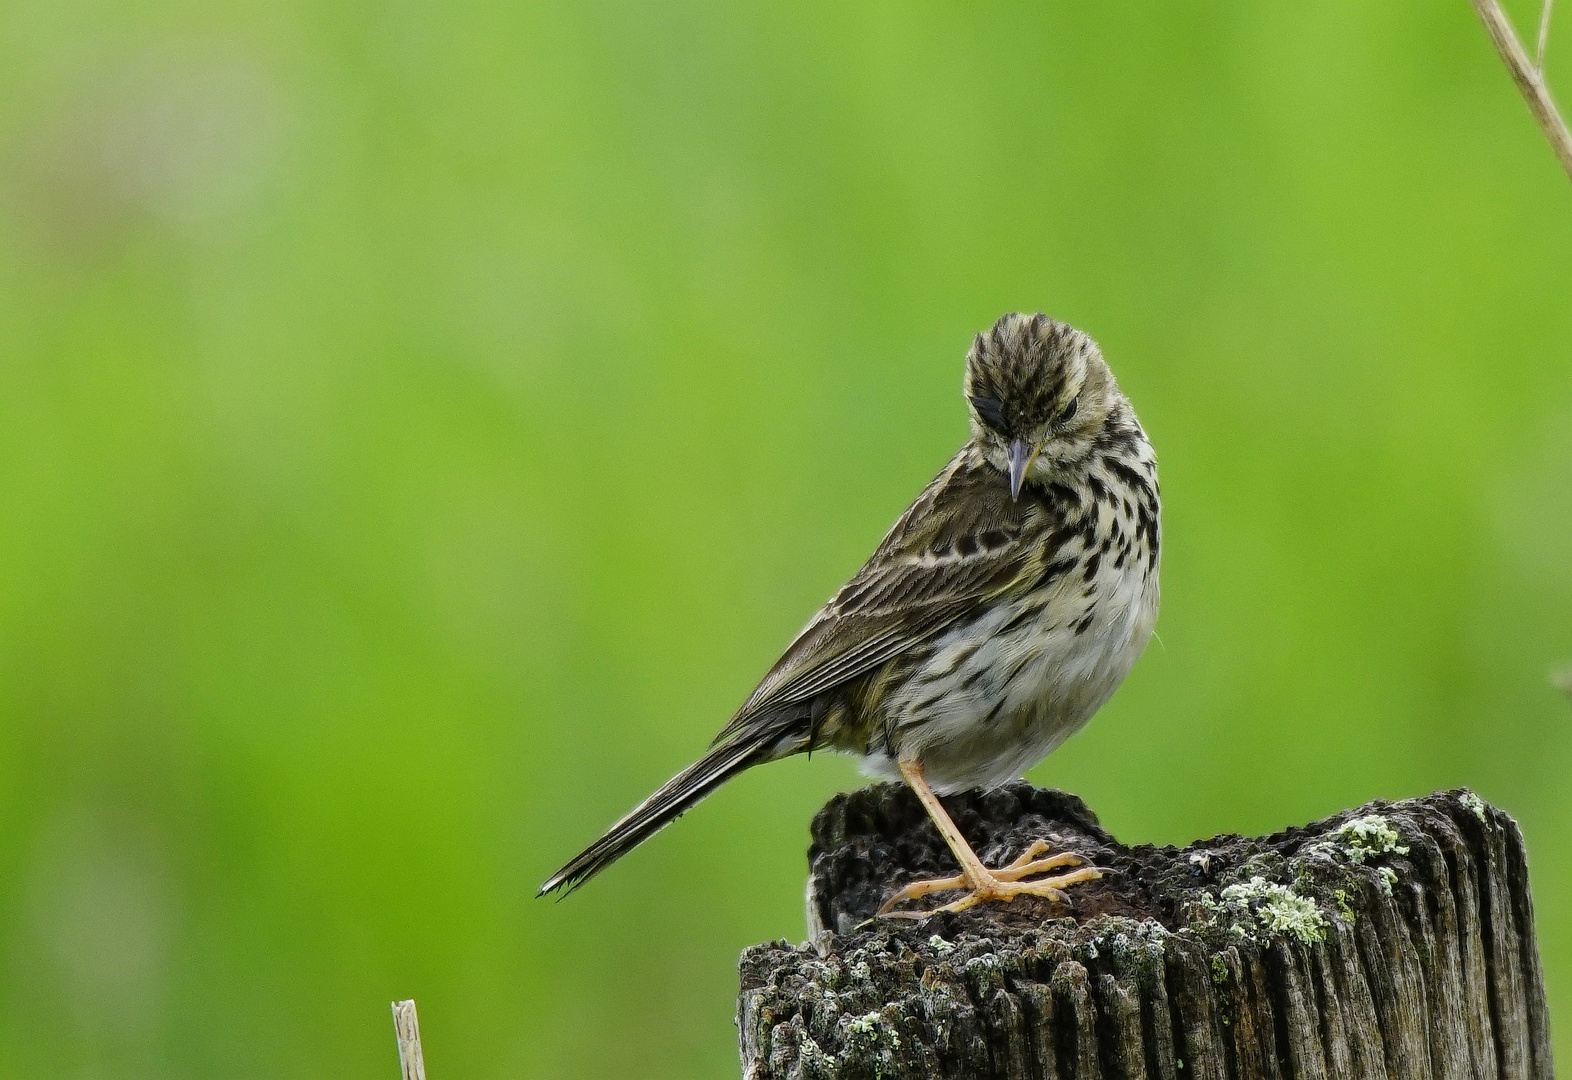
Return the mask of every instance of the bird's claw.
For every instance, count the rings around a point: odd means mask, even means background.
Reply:
[[[1005,866],[994,870],[984,870],[979,881],[964,873],[944,878],[911,882],[898,891],[878,910],[877,917],[921,919],[943,912],[960,912],[986,901],[1011,902],[1017,895],[1035,895],[1063,904],[1068,898],[1063,890],[1070,886],[1101,878],[1108,870],[1082,865],[1082,857],[1066,852],[1040,859],[1050,848],[1046,842],[1039,840],[1032,843],[1021,856]],[[968,895],[932,911],[893,911],[897,905],[936,892],[953,891],[967,889]],[[1067,866],[1081,866],[1067,874],[1031,881],[1021,880]]]

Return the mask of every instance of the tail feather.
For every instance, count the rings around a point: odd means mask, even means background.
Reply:
[[[801,747],[780,745],[781,739],[758,734],[730,740],[712,749],[703,758],[674,777],[611,827],[602,837],[574,858],[542,885],[537,896],[561,888],[565,896],[675,820],[732,777],[755,764],[794,753]]]

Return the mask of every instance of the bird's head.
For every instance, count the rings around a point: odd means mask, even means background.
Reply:
[[[988,332],[977,335],[967,356],[963,388],[969,405],[973,437],[991,463],[1008,475],[1013,498],[1028,480],[1045,480],[1057,469],[1084,459],[1091,453],[1093,442],[1119,397],[1117,386],[1095,343],[1081,331],[1040,314],[1015,314],[1003,315]]]

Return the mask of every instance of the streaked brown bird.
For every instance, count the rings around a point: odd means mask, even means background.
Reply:
[[[957,876],[906,885],[882,909],[935,892],[965,891],[943,911],[1029,894],[1064,900],[1063,888],[1100,875],[1068,852],[1051,856],[1041,840],[1007,867],[987,869],[945,811],[937,796],[1016,779],[1082,727],[1114,692],[1143,650],[1156,622],[1159,598],[1160,503],[1154,451],[1095,343],[1080,331],[1042,315],[1008,314],[975,339],[966,357],[964,387],[972,436],[890,530],[867,563],[808,623],[698,761],[669,781],[547,881],[539,892],[576,888],[746,768],[798,753],[827,748],[859,755],[870,775],[905,778],[959,862]],[[1038,875],[1073,866],[1080,868],[1048,878]]]

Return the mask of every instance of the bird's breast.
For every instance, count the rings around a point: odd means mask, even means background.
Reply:
[[[1115,691],[1142,652],[1154,628],[1158,606],[1156,530],[1143,527],[1138,507],[1117,501],[1070,545],[1054,555],[1061,564],[1073,556],[1073,567],[1032,590],[1001,599],[940,637],[926,656],[885,699],[886,756],[912,755],[923,761],[930,778],[941,791],[990,786],[1017,777],[1081,728]]]

